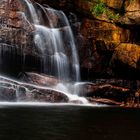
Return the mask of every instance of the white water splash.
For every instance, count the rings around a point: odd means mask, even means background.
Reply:
[[[24,83],[25,84],[40,88],[45,88],[53,90],[59,91],[64,94],[68,97],[70,101],[80,101],[83,103],[88,103],[88,102],[85,98],[81,97],[78,96],[79,91],[78,87],[75,83],[75,81],[80,81],[80,74],[79,61],[75,43],[72,31],[69,23],[67,18],[63,12],[62,11],[58,11],[51,8],[43,8],[42,6],[38,5],[44,13],[47,19],[48,19],[46,24],[45,25],[46,20],[41,14],[39,14],[38,10],[33,4],[31,0],[24,0],[22,1],[26,6],[27,8],[25,13],[23,13],[24,18],[30,21],[31,21],[32,26],[33,25],[35,29],[34,34],[34,42],[40,53],[43,60],[43,68],[42,72],[47,74],[56,76],[56,77],[64,82],[60,83],[55,87],[42,87],[30,84]],[[23,83],[12,80],[14,82],[18,84],[22,84]],[[17,91],[17,97],[19,96],[18,93],[18,88]],[[68,84],[67,81],[72,81]],[[27,56],[24,56],[24,60],[25,58]],[[46,26],[47,23],[48,26]]]

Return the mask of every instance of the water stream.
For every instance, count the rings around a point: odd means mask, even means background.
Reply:
[[[45,8],[43,7],[39,4],[33,3],[32,1],[28,0],[24,0],[22,1],[19,0],[15,1],[8,1],[9,5],[15,2],[20,3],[25,5],[25,10],[20,12],[31,26],[32,24],[34,28],[34,36],[33,40],[36,48],[37,48],[41,55],[42,62],[42,66],[40,68],[42,73],[52,76],[54,76],[61,81],[61,82],[56,85],[51,87],[46,87],[48,88],[52,88],[53,90],[57,90],[63,92],[68,97],[70,101],[73,100],[78,100],[82,102],[83,103],[88,103],[88,102],[85,98],[81,97],[78,96],[79,92],[80,73],[80,69],[78,55],[76,48],[76,47],[73,34],[68,20],[65,14],[61,11],[55,10],[51,8]],[[26,55],[22,56],[24,61],[26,59]],[[17,97],[19,97],[18,92],[18,87],[17,90]]]

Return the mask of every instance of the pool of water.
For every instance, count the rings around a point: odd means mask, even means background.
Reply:
[[[122,108],[99,106],[101,107],[95,106],[86,106],[64,105],[30,105],[12,105],[0,104],[0,140],[127,140],[140,140],[140,109],[131,109],[127,108],[127,109]]]

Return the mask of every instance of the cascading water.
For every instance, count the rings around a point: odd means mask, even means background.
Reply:
[[[87,103],[87,100],[78,96],[78,84],[74,83],[80,81],[79,62],[75,43],[71,28],[67,18],[63,12],[62,11],[58,11],[51,8],[45,8],[38,4],[33,5],[33,3],[29,0],[22,0],[21,3],[25,5],[26,9],[22,14],[30,23],[34,28],[34,43],[41,55],[42,62],[41,71],[43,73],[57,77],[61,82],[55,86],[51,87],[55,89],[63,91],[68,96],[70,100],[80,100],[83,102]],[[14,1],[9,1],[9,4],[13,2]]]
[[[42,72],[48,74],[57,76],[59,79],[64,80],[80,81],[79,65],[79,61],[78,58],[75,44],[74,39],[71,28],[69,24],[68,20],[65,15],[62,11],[58,11],[51,8],[47,8],[45,9],[40,5],[38,3],[38,6],[42,11],[45,16],[44,20],[42,16],[38,11],[37,11],[33,5],[30,0],[25,0],[25,5],[26,3],[29,13],[31,22],[34,24],[36,31],[35,30],[34,40],[35,44],[41,52],[43,57],[43,68]],[[47,28],[44,24],[46,19],[47,19],[48,23],[47,22],[48,27]]]

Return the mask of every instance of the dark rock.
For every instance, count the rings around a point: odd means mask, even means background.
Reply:
[[[0,80],[0,101],[4,101],[15,102],[17,99],[16,95],[16,91],[12,86],[12,84],[4,82],[2,84]]]
[[[85,84],[83,87],[82,91],[84,92],[80,92],[80,96],[88,97],[103,98],[110,99],[118,102],[122,102],[128,100],[126,99],[132,95],[130,94],[133,94],[131,90],[130,92],[130,89],[120,87],[109,85],[111,84],[105,84],[95,85],[89,84]]]
[[[139,45],[127,43],[121,43],[115,50],[111,60],[110,63],[111,67],[114,69],[115,73],[121,76],[127,77],[127,76],[132,79],[139,79],[140,77],[139,71],[140,69],[140,50]]]
[[[0,51],[0,68],[1,66],[0,72],[6,74],[8,74],[14,76],[16,75],[16,77],[19,72],[26,70],[28,71],[29,69],[31,70],[40,71],[41,59],[39,53],[39,51],[35,46],[33,39],[35,28],[31,21],[29,20],[30,18],[25,16],[23,12],[27,13],[27,8],[23,2],[24,1],[16,0],[9,1],[7,0],[3,0],[1,1],[0,2]]]

